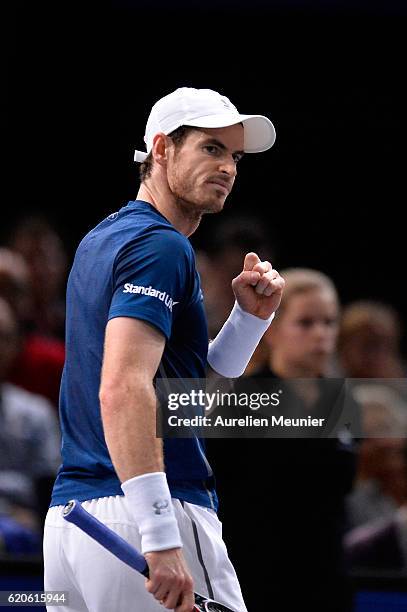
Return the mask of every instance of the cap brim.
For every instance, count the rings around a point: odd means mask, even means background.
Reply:
[[[247,153],[254,153],[266,151],[274,144],[276,137],[275,129],[272,123],[267,117],[260,115],[239,115],[232,116],[229,112],[228,114],[212,115],[184,122],[184,125],[206,128],[217,128],[228,127],[239,123],[243,123],[244,129],[244,151]]]
[[[242,115],[244,128],[244,138],[245,152],[252,153],[262,152],[267,150],[272,147],[276,139],[276,132],[273,124],[267,117],[260,115]]]

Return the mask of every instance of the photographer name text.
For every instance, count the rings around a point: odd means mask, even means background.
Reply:
[[[314,418],[310,416],[303,418],[288,418],[281,416],[271,416],[271,418],[261,418],[248,415],[242,418],[223,417],[219,415],[215,419],[207,416],[195,416],[191,418],[179,417],[175,415],[171,415],[168,419],[169,426],[174,427],[267,427],[323,427],[325,420],[324,418]]]

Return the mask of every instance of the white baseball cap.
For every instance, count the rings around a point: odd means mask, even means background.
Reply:
[[[147,122],[144,139],[147,152],[135,150],[134,161],[143,162],[151,150],[154,136],[160,132],[167,135],[182,125],[205,128],[220,128],[242,123],[244,127],[244,151],[248,153],[254,153],[266,151],[274,144],[276,136],[275,128],[272,123],[267,117],[260,115],[246,115],[240,114],[228,98],[210,89],[199,89],[184,87],[176,90],[157,101],[152,108]]]

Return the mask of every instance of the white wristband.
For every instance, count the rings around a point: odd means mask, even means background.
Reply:
[[[121,486],[137,524],[141,535],[141,550],[143,554],[150,552],[182,547],[182,542],[174,512],[165,472],[154,472],[135,477],[123,482]]]
[[[245,312],[241,308],[236,301],[229,317],[213,341],[209,345],[207,360],[212,369],[222,376],[230,378],[235,378],[241,376],[245,370],[260,340],[274,318],[274,312],[269,318],[265,320]]]

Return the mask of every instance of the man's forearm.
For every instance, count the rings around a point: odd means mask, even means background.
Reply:
[[[144,381],[127,384],[123,382],[108,390],[103,385],[100,394],[101,409],[106,442],[112,461],[122,485],[122,489],[141,535],[141,548],[143,553],[180,548],[182,544],[177,523],[171,502],[171,495],[164,471],[162,445],[161,440],[156,437],[156,396],[152,383]]]
[[[245,312],[241,309],[236,301],[232,312],[222,328],[214,340],[209,344],[207,361],[213,371],[219,375],[229,378],[235,378],[242,375],[258,344],[258,343],[274,317],[274,313],[266,320]]]
[[[121,482],[126,481],[133,477],[148,473],[164,471],[162,441],[156,437],[156,396],[152,382],[140,381],[135,380],[129,384],[124,382],[114,388],[107,389],[102,387],[100,394],[101,412],[106,442],[113,464]]]

